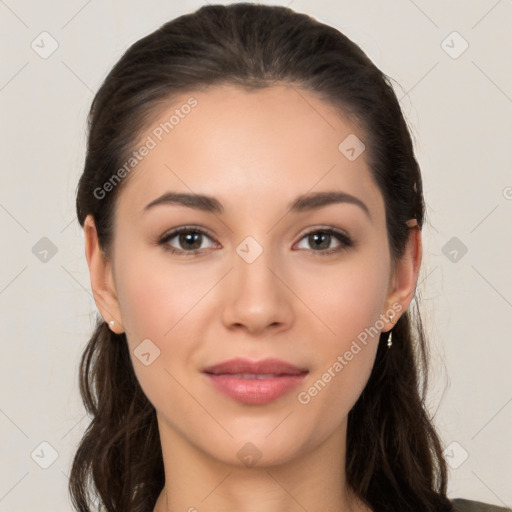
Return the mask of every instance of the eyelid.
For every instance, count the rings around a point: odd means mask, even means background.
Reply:
[[[210,238],[214,238],[212,234],[206,229],[202,227],[193,225],[183,225],[169,230],[164,233],[159,239],[160,240],[172,238],[177,235],[181,234],[183,232],[197,232],[205,235]]]
[[[348,239],[351,239],[350,235],[344,230],[340,228],[330,225],[314,224],[307,227],[300,231],[298,235],[300,241],[304,236],[317,232],[330,232],[338,234],[338,235],[342,235]]]

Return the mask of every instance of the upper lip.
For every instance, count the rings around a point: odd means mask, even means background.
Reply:
[[[264,374],[287,375],[298,375],[309,371],[305,368],[300,368],[290,363],[273,358],[269,358],[258,361],[253,361],[243,358],[235,358],[202,369],[204,373],[219,374]]]

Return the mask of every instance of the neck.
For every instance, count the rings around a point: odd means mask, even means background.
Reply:
[[[346,422],[341,430],[309,451],[305,448],[292,460],[279,464],[265,463],[247,467],[242,464],[231,464],[213,458],[197,447],[189,444],[176,432],[163,426],[159,418],[166,481],[153,512],[173,512],[177,511],[198,512],[212,512],[220,510],[236,510],[240,512],[321,512],[367,512],[371,510],[347,488],[344,467],[346,431]]]

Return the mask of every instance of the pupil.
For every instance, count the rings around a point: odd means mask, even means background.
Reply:
[[[197,249],[195,248],[200,248],[201,244],[202,243],[197,244],[198,238],[202,235],[199,233],[194,233],[192,234],[189,233],[185,234],[181,234],[180,237],[180,243],[184,246],[188,246],[188,248]],[[196,242],[196,246],[193,245],[194,243],[193,237],[197,237],[195,241]],[[188,242],[192,242],[192,244],[190,243]]]
[[[330,236],[329,234],[325,234],[325,233],[321,234],[315,233],[317,234],[310,235],[310,242],[313,240],[315,242],[310,245],[318,247],[322,249],[326,249],[329,248]],[[327,241],[327,243],[324,243],[322,247],[322,241],[320,241],[320,245],[316,243],[320,238],[323,238],[323,242]]]

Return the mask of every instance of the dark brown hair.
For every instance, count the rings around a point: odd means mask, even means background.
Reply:
[[[93,100],[89,116],[88,144],[84,170],[78,185],[76,207],[81,227],[89,213],[95,220],[100,246],[108,257],[111,244],[115,200],[129,177],[125,178],[104,197],[95,192],[113,176],[133,150],[142,129],[159,106],[177,94],[213,85],[230,84],[258,89],[282,82],[315,93],[362,129],[370,171],[384,198],[390,254],[394,262],[403,255],[410,231],[405,221],[415,217],[421,230],[425,215],[421,176],[408,128],[388,76],[381,72],[358,46],[336,29],[286,7],[241,3],[227,6],[209,5],[174,19],[132,45],[111,70]],[[447,470],[438,436],[426,406],[428,350],[418,308],[414,320],[407,310],[393,328],[393,349],[388,351],[383,334],[369,381],[348,417],[346,468],[347,481],[353,491],[376,511],[403,512],[437,512],[453,510],[446,495]],[[151,512],[164,484],[164,470],[155,411],[140,387],[133,370],[125,335],[113,334],[100,317],[80,362],[80,391],[91,420],[73,460],[69,488],[74,507],[81,512],[90,512],[91,502],[98,496],[108,512]]]

